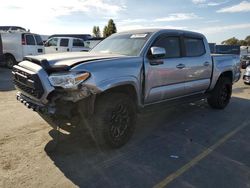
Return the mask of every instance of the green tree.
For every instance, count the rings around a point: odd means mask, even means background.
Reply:
[[[245,38],[246,44],[246,45],[250,46],[250,35]]]
[[[227,45],[238,45],[239,41],[237,38],[233,37],[233,38],[228,39],[222,42],[222,44]]]
[[[239,40],[238,43],[238,45],[243,46],[247,46],[248,45],[246,40]]]
[[[104,38],[108,37],[108,27],[106,25],[103,30],[103,36]]]
[[[115,24],[113,20],[114,19],[110,19],[108,22],[108,25],[104,27],[103,33],[103,37],[107,37],[117,32],[117,29]]]
[[[99,26],[94,26],[93,29],[93,36],[96,37],[100,37],[101,35],[100,31]]]

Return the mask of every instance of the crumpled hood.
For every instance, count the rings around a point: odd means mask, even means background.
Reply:
[[[34,62],[32,61],[35,61],[43,66],[43,64],[48,64],[45,66],[49,66],[51,68],[70,67],[72,67],[76,65],[81,63],[85,63],[90,61],[108,59],[123,58],[127,58],[128,56],[113,54],[105,54],[86,52],[68,52],[64,53],[46,54],[43,55],[33,56],[28,56],[24,59]]]

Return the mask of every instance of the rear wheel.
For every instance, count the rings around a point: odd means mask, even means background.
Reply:
[[[6,67],[10,69],[12,69],[13,66],[16,65],[16,61],[14,57],[10,55],[7,55],[5,60],[6,62]]]
[[[220,77],[215,86],[213,90],[207,100],[209,105],[213,108],[218,109],[223,109],[227,106],[230,101],[232,92],[232,85],[231,80],[227,77]]]
[[[89,125],[92,135],[92,136],[99,147],[104,148],[118,148],[122,146],[128,142],[134,132],[136,119],[136,111],[135,106],[131,98],[125,94],[119,93],[110,93],[99,97],[96,102],[95,111],[91,121],[91,125]]]

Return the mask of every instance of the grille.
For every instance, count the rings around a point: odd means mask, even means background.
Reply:
[[[41,82],[37,74],[33,73],[29,73],[23,70],[19,69],[15,67],[14,69],[13,67],[13,81],[16,87],[22,91],[36,98],[40,99],[42,96],[44,92]]]

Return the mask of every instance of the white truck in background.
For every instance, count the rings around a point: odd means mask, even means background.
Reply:
[[[85,51],[89,51],[89,49],[87,46],[86,48],[84,42],[82,39],[71,37],[52,37],[46,41],[44,45],[45,49],[45,54],[55,53],[66,52],[74,52]]]
[[[12,29],[6,30],[1,30],[1,28],[0,27],[0,32],[2,37],[3,53],[4,61],[4,65],[8,67],[8,68],[12,68],[14,65],[23,60],[24,57],[30,55],[39,55],[44,54],[44,49],[42,40],[40,36],[41,35],[31,33],[25,30],[19,30],[21,29],[15,30],[10,30]]]

